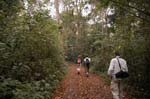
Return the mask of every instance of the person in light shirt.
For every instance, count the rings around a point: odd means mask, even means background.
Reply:
[[[89,75],[89,70],[91,61],[91,57],[90,59],[87,55],[84,59],[84,62],[86,67],[85,71],[87,78]]]
[[[119,63],[120,63],[121,69],[122,70],[128,72],[128,67],[127,66],[126,59],[125,61],[122,57],[121,59],[120,56],[119,52],[115,52],[115,56],[117,56],[111,60],[110,65],[108,69],[108,75],[110,76],[111,80],[111,90],[113,97],[113,99],[123,99],[124,97],[123,92],[122,79],[117,79],[115,76],[116,73],[120,71]]]

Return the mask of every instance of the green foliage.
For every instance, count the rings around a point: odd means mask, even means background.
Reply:
[[[50,99],[53,91],[57,84],[62,78],[64,75],[65,70],[65,66],[63,56],[63,50],[60,46],[60,42],[61,42],[57,24],[54,20],[50,18],[47,11],[41,9],[37,11],[32,11],[32,15],[26,12],[27,10],[23,8],[22,4],[23,2],[15,0],[11,1],[7,0],[1,0],[0,2],[3,6],[0,11],[0,17],[2,21],[0,23],[0,79],[0,99]]]
[[[101,54],[99,50],[98,53],[104,57],[104,59],[108,59],[113,56],[113,51],[118,50],[120,50],[122,57],[126,59],[127,60],[130,76],[130,77],[126,83],[128,85],[133,87],[137,92],[134,93],[133,91],[129,92],[134,96],[132,97],[149,98],[150,87],[149,86],[150,78],[149,80],[150,73],[149,62],[148,62],[150,58],[149,45],[150,42],[148,38],[150,38],[149,31],[150,31],[149,26],[149,22],[150,16],[148,15],[148,11],[149,7],[147,6],[148,0],[130,1],[125,0],[119,1],[110,0],[110,4],[114,9],[115,7],[115,20],[110,20],[114,23],[110,30],[113,34],[112,36],[108,35],[100,42],[107,41],[103,44],[107,45],[111,45],[110,48],[105,47],[105,50]],[[107,71],[107,68],[108,62],[104,60],[103,62],[105,66],[105,67]],[[95,46],[96,44],[98,48],[98,43],[96,43],[100,41],[95,41]],[[101,71],[100,63],[99,65],[100,69],[95,69]],[[137,13],[139,13],[139,16],[136,16]],[[108,33],[109,35],[109,30]]]
[[[84,18],[79,14],[74,15],[73,13],[75,8],[74,6],[70,9],[66,11],[63,23],[68,34],[70,38],[68,41],[68,44],[71,44],[73,47],[68,46],[66,49],[70,49],[71,50],[66,50],[71,54],[68,54],[68,56],[74,57],[74,61],[76,58],[78,53],[82,55],[84,57],[85,55],[89,55],[92,59],[91,68],[92,71],[97,72],[104,73],[106,74],[111,58],[115,57],[113,53],[117,50],[119,50],[121,54],[121,57],[125,58],[127,60],[130,76],[128,80],[124,82],[126,82],[127,86],[131,86],[135,89],[130,92],[134,97],[143,98],[149,98],[150,97],[148,93],[150,93],[150,66],[149,62],[150,60],[150,46],[149,48],[150,42],[150,28],[149,30],[150,23],[149,25],[150,19],[150,10],[149,12],[150,6],[149,7],[150,2],[147,0],[140,0],[136,1],[130,0],[92,0],[88,3],[90,3],[96,7],[95,9],[92,9],[92,11],[89,15]],[[113,9],[115,13],[114,15],[107,15],[107,8],[113,8]],[[89,24],[88,25],[87,20],[91,20],[92,19],[96,22],[93,24]],[[95,20],[95,16],[99,16],[100,18],[102,17],[101,21],[97,18]],[[110,28],[106,26],[110,22],[112,26]],[[77,29],[79,30],[79,34],[75,35]],[[134,93],[134,90],[138,91]],[[103,23],[104,18],[106,19]],[[106,14],[106,16],[102,15]],[[104,78],[106,78],[105,75]],[[73,49],[72,51],[71,48]]]
[[[54,78],[50,78],[54,80],[52,83],[52,81],[41,80],[39,81],[33,81],[29,83],[23,83],[17,80],[13,80],[9,78],[4,80],[3,82],[0,82],[0,98],[3,99],[28,99],[26,98],[31,99],[50,99],[53,91],[55,87],[58,82],[59,81],[54,79],[57,79],[53,77]]]

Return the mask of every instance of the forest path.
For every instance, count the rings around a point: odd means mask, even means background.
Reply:
[[[86,77],[84,72],[84,68],[82,66],[81,70],[81,74],[79,75],[77,74],[76,67],[78,67],[74,64],[69,64],[69,70],[67,74],[64,78],[60,83],[60,84],[56,90],[52,99],[112,99],[111,91],[110,90],[109,86],[105,84],[103,79],[99,76],[94,74],[90,74],[89,77]]]

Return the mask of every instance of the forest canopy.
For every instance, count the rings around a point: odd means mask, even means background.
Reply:
[[[127,89],[133,97],[150,98],[150,63],[150,28],[150,1],[148,0],[74,0],[55,0],[54,2],[51,0],[1,0],[0,3],[0,99],[50,99],[55,87],[64,76],[66,72],[67,68],[65,61],[76,62],[76,57],[80,54],[82,59],[83,58],[88,55],[92,58],[92,64],[91,71],[100,74],[106,75],[106,74],[110,61],[114,56],[114,51],[120,51],[122,57],[127,60],[130,77],[125,82],[128,87]],[[55,16],[50,15],[52,10],[54,10]]]

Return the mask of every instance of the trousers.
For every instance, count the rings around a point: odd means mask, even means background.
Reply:
[[[112,80],[111,83],[111,90],[113,97],[113,99],[123,99],[124,95],[123,97],[123,85],[121,80]]]

